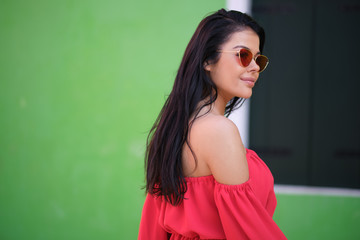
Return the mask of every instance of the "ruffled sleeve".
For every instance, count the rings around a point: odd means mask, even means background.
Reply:
[[[148,240],[152,239],[161,240],[167,240],[168,238],[167,233],[162,227],[159,223],[159,211],[161,203],[161,199],[153,197],[151,194],[147,194],[147,195],[143,208],[140,224],[138,238],[138,240]]]
[[[277,240],[286,239],[285,236],[277,225],[268,211],[257,198],[251,188],[251,179],[244,183],[239,185],[226,185],[215,182],[214,197],[219,214],[223,229],[228,240],[242,239],[261,240],[265,239],[270,240],[275,239]]]

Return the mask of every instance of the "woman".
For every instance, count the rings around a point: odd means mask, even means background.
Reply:
[[[260,72],[266,68],[269,59],[262,55],[265,35],[263,29],[248,15],[238,12],[221,10],[203,19],[188,44],[175,80],[173,88],[159,116],[149,134],[146,156],[147,180],[146,189],[148,193],[143,209],[139,232],[139,239],[287,239],[272,219],[276,204],[276,200],[273,188],[273,178],[269,170],[256,153],[244,147],[239,133],[233,122],[225,117],[245,99],[250,97]]]

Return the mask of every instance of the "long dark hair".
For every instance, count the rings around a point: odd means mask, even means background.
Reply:
[[[190,41],[186,49],[176,76],[173,88],[165,103],[148,136],[145,160],[146,176],[146,192],[158,196],[164,196],[165,200],[174,205],[179,205],[184,198],[187,187],[182,168],[182,150],[185,143],[190,147],[196,162],[196,158],[188,142],[188,135],[192,122],[198,117],[200,110],[204,107],[212,104],[217,98],[217,87],[206,73],[204,66],[205,63],[216,63],[220,57],[217,51],[221,45],[229,39],[233,33],[249,28],[256,32],[260,40],[260,51],[263,50],[265,35],[263,28],[258,24],[249,16],[243,13],[235,11],[227,11],[221,8],[220,10],[208,16],[201,21]],[[226,116],[244,100],[235,96],[227,105],[225,111]],[[206,100],[202,106],[198,106],[199,102]],[[191,122],[190,117],[195,116]]]

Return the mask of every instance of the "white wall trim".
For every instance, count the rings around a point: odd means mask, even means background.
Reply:
[[[275,184],[274,188],[276,194],[297,195],[312,195],[333,196],[353,197],[357,197],[360,198],[360,190],[358,189],[337,188],[329,187],[315,187],[303,186],[289,185]]]
[[[230,116],[229,117],[236,125],[239,130],[244,146],[247,148],[249,147],[249,142],[250,138],[249,133],[250,121],[250,99],[247,99],[243,105],[238,109],[232,112]],[[235,10],[247,13],[247,14],[251,15],[251,8],[252,0],[227,0],[226,4],[226,8],[229,10]]]
[[[246,13],[250,15],[251,12],[252,0],[227,0],[226,4],[226,8],[229,10],[235,10],[240,11]]]

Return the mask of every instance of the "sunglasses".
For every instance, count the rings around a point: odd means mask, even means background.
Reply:
[[[266,56],[262,55],[258,55],[254,58],[253,57],[253,55],[250,50],[243,48],[242,48],[237,51],[230,51],[220,50],[217,52],[226,53],[234,53],[236,52],[243,67],[248,67],[252,60],[253,59],[255,60],[256,64],[260,67],[259,72],[259,73],[265,70],[269,62],[269,60]]]

